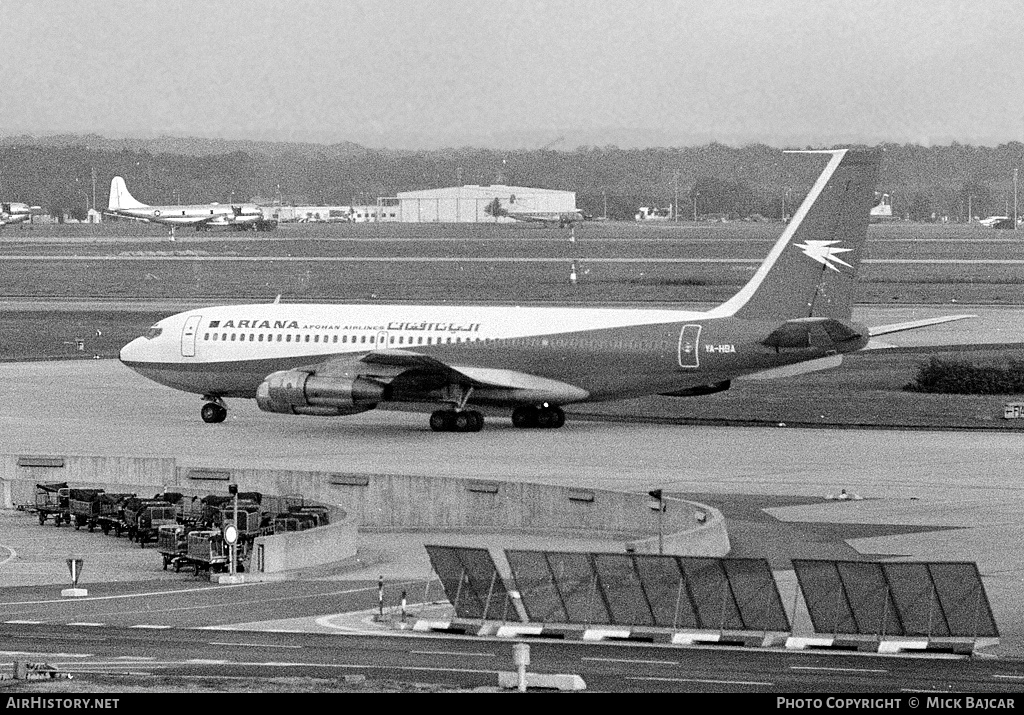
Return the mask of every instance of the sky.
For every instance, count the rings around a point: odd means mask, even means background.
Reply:
[[[583,144],[630,147],[762,142],[776,146],[893,142],[994,144],[1024,139],[1024,12],[1016,0],[542,0],[0,0],[0,136],[96,133],[110,137],[190,136],[332,143],[349,141],[375,147],[426,149],[450,146],[571,149]]]

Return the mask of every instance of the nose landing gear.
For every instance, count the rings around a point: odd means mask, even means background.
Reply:
[[[562,427],[565,421],[565,414],[561,408],[551,405],[545,405],[540,407],[526,406],[521,406],[514,409],[512,415],[513,426],[519,428],[537,428],[556,429]]]

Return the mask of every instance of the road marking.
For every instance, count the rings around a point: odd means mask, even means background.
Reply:
[[[412,650],[409,654],[426,655],[462,656],[479,657],[496,657],[497,654],[485,652],[470,652],[448,651],[422,651]]]
[[[33,620],[8,620],[4,622],[7,624],[30,624],[35,625],[44,623],[43,621]]]
[[[174,626],[166,625],[141,624],[130,626],[130,628],[139,629],[170,629]]]
[[[51,599],[16,602],[2,602],[0,606],[14,606],[77,602],[98,601],[124,599],[145,596],[155,596],[210,592],[215,592],[224,589],[258,585],[272,582],[251,582],[240,584],[230,584],[205,587],[182,589],[101,596]],[[7,621],[11,623],[42,623],[39,621]]]
[[[582,657],[582,661],[608,662],[617,663],[643,664],[658,665],[679,665],[680,661],[652,660],[630,659],[600,658],[601,657]]]
[[[70,626],[80,626],[97,627],[101,627],[106,625],[105,623],[89,622],[70,622],[65,625]]]
[[[232,662],[228,660],[216,659],[189,659],[182,662],[192,664],[218,665],[227,664]]]
[[[217,642],[209,642],[208,645],[229,646],[256,647],[263,648],[297,649],[303,648],[305,646],[297,645],[285,645],[273,644],[251,643]]]
[[[114,657],[113,660],[118,661],[154,661],[157,659],[155,657],[145,656],[132,656],[122,656]]]
[[[626,676],[628,680],[642,680],[673,682],[688,683],[697,683],[727,685],[769,686],[768,687],[774,686],[773,682],[753,681],[725,680],[703,679],[690,679],[682,678]]]
[[[0,257],[0,261],[80,262],[85,261],[166,261],[177,262],[196,261],[237,263],[252,262],[367,263],[524,263],[564,263],[566,259],[555,257],[512,257],[506,256],[484,257],[401,257],[379,256],[357,257],[273,256],[246,257],[240,256],[184,256],[164,255],[142,256],[47,256],[7,255]],[[764,258],[680,258],[653,257],[645,258],[623,257],[583,257],[576,260],[588,263],[637,264],[744,264],[757,265],[764,262]],[[1024,259],[885,259],[862,259],[861,263],[868,264],[933,265],[937,264],[960,265],[1024,265]]]
[[[993,678],[1012,679],[1024,679],[1024,675],[1011,675],[997,674],[993,674]]]
[[[16,651],[0,651],[0,656],[10,657],[13,656],[27,656],[51,658],[86,658],[91,657],[95,654],[85,653],[87,654],[71,653],[47,653]]]
[[[827,667],[801,666],[790,666],[790,669],[795,670],[820,671],[841,672],[852,672],[875,673],[885,673],[890,672],[886,669],[871,669],[849,668]]]

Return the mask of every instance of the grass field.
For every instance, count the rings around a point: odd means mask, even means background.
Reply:
[[[180,233],[173,244],[158,227],[135,224],[35,227],[0,232],[0,298],[64,298],[67,307],[56,310],[6,310],[0,314],[0,360],[115,357],[121,346],[176,308],[157,310],[134,307],[138,301],[160,299],[173,303],[270,302],[279,293],[285,302],[549,303],[588,304],[664,302],[717,303],[731,296],[749,277],[783,227],[779,224],[682,224],[675,226],[594,223],[577,230],[571,244],[568,231],[513,225],[291,225],[266,234]],[[1001,420],[1003,403],[1014,396],[976,397],[916,394],[902,391],[928,354],[876,351],[848,357],[840,369],[775,382],[737,383],[727,392],[700,398],[655,398],[571,408],[579,414],[679,421],[920,426],[1014,429],[1015,422]],[[1024,263],[866,264],[862,271],[858,302],[882,304],[1024,304]],[[1024,242],[1012,232],[960,226],[898,224],[871,226],[868,258],[931,260],[1024,260]],[[602,258],[646,259],[679,257],[744,259],[736,263],[601,262]],[[336,258],[435,257],[457,261],[316,261],[321,256]],[[965,354],[982,364],[1020,355],[1016,352],[993,350]],[[88,297],[109,300],[109,308],[78,310],[76,302]],[[567,278],[573,261],[579,277],[575,286]],[[279,259],[210,261],[208,257]],[[64,260],[45,260],[41,256],[64,256]]]

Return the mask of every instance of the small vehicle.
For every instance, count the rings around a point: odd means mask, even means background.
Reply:
[[[115,536],[120,537],[121,533],[127,530],[127,525],[124,518],[124,505],[128,500],[136,497],[136,493],[107,493],[101,494],[98,500],[98,514],[96,518],[96,524],[106,536],[111,530],[115,531]]]
[[[45,524],[47,518],[53,517],[55,526],[60,526],[63,520],[66,524],[70,520],[69,507],[69,498],[70,490],[66,482],[54,483],[36,484],[35,497],[35,510],[38,515],[40,525]]]
[[[150,539],[155,539],[160,526],[177,524],[176,508],[162,499],[142,499],[137,497],[126,500],[124,504],[124,518],[127,528],[129,539],[138,542],[143,549]]]
[[[186,526],[179,524],[172,525],[167,524],[159,526],[157,536],[157,548],[163,559],[163,567],[165,571],[171,565],[177,573],[187,561],[188,541],[188,530]]]
[[[104,489],[86,489],[77,488],[69,490],[69,517],[74,523],[75,529],[79,530],[82,526],[87,526],[90,533],[95,528],[101,507],[100,498],[104,493]]]
[[[289,510],[291,514],[301,515],[309,517],[315,521],[314,526],[325,526],[329,524],[329,510],[327,507],[318,505],[305,505],[298,507],[293,507]]]
[[[313,528],[317,526],[317,517],[312,514],[306,514],[298,512],[279,513],[274,519],[273,530],[275,534],[297,531],[302,531]]]

